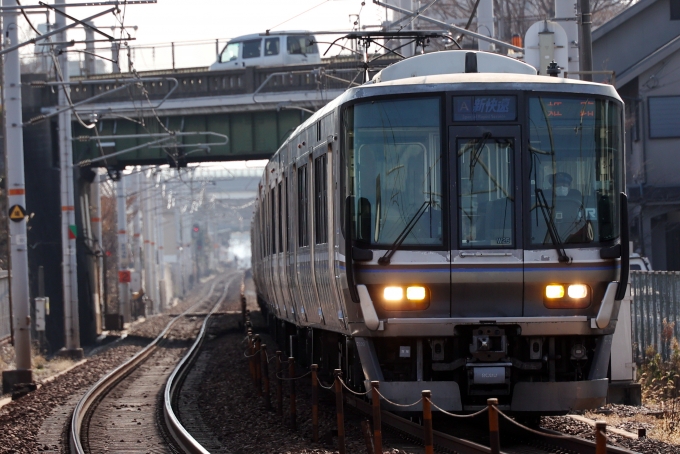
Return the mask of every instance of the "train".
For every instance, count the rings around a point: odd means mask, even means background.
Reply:
[[[628,233],[624,154],[624,104],[612,85],[538,75],[535,68],[516,59],[492,53],[459,50],[425,53],[388,66],[367,82],[348,90],[312,115],[287,138],[266,165],[259,187],[251,228],[253,277],[259,302],[280,345],[302,365],[316,364],[327,374],[341,368],[346,385],[357,391],[371,391],[371,381],[379,381],[385,407],[395,410],[419,410],[417,403],[423,390],[431,390],[434,405],[445,411],[470,412],[483,408],[489,398],[498,398],[500,409],[520,415],[555,414],[598,407],[606,402],[610,353],[620,305],[628,287]]]

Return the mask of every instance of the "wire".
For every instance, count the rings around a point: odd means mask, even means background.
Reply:
[[[316,8],[326,3],[331,0],[324,0],[324,1],[300,13],[266,30],[267,35],[273,29],[280,26]]]

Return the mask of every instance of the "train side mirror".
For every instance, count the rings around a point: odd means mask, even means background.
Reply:
[[[359,235],[358,239],[370,242],[371,236],[371,203],[367,198],[361,197],[359,200],[359,204],[358,223],[359,221],[358,230]]]

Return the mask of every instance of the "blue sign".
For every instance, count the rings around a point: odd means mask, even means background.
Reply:
[[[512,121],[517,119],[517,104],[515,96],[462,96],[453,98],[454,121]]]

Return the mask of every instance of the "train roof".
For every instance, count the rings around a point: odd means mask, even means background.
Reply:
[[[524,91],[570,93],[610,97],[622,101],[615,88],[610,85],[560,77],[539,76],[533,67],[510,57],[484,52],[460,51],[442,51],[416,56],[396,63],[381,71],[370,81],[360,86],[349,89],[320,109],[298,127],[281,146],[279,150],[301,130],[317,121],[339,105],[349,101],[375,96],[450,91],[490,90],[491,86],[494,91]],[[468,72],[471,58],[465,56],[471,54],[475,56],[474,69],[479,72]]]

